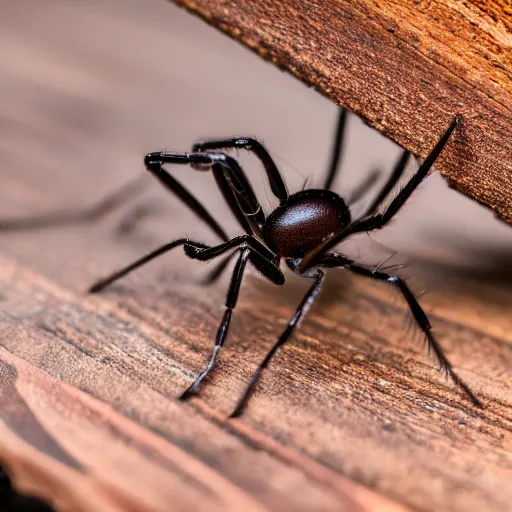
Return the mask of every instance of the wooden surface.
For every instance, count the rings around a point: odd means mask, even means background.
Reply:
[[[210,243],[212,235],[150,180],[138,199],[102,221],[89,225],[0,235],[0,461],[20,490],[43,497],[58,511],[334,511],[508,511],[512,502],[512,342],[510,253],[512,229],[449,189],[433,175],[390,229],[371,240],[363,235],[349,248],[358,256],[369,241],[368,255],[382,259],[383,244],[404,253],[390,262],[408,263],[403,271],[416,291],[429,288],[421,300],[454,367],[485,403],[485,410],[474,409],[434,368],[419,337],[408,331],[405,305],[389,288],[332,271],[325,289],[300,331],[267,369],[242,419],[226,418],[262,356],[285,326],[307,284],[293,278],[279,290],[251,274],[245,281],[228,341],[217,370],[199,398],[183,404],[175,400],[203,366],[220,318],[227,280],[207,289],[198,283],[208,268],[174,253],[133,275],[100,296],[88,296],[83,292],[94,279],[166,241],[188,234]],[[91,204],[122,183],[142,173],[141,154],[164,147],[184,151],[196,137],[207,135],[259,134],[278,155],[292,190],[303,185],[302,169],[313,169],[312,181],[319,180],[330,133],[331,105],[185,14],[164,2],[126,2],[122,13],[114,1],[74,5],[57,2],[10,8],[1,21],[0,43],[8,52],[0,77],[8,101],[0,103],[0,218],[28,215],[61,207]],[[388,168],[395,154],[382,140],[351,121],[353,152],[375,160],[353,161],[351,154],[343,161],[355,176],[342,175],[343,189],[376,163]],[[238,231],[207,176],[181,170],[179,176],[200,195],[234,235]],[[159,208],[124,234],[116,228],[132,209],[149,203]],[[259,166],[245,158],[252,181],[264,199]],[[260,84],[272,85],[273,97]]]
[[[347,107],[380,131],[417,155],[426,156],[433,143],[455,113],[463,113],[467,120],[462,142],[439,163],[439,169],[454,187],[491,208],[506,221],[512,223],[512,73],[512,8],[509,2],[501,0],[471,1],[444,0],[404,2],[392,0],[375,1],[345,0],[293,1],[172,0],[193,12],[338,103]]]

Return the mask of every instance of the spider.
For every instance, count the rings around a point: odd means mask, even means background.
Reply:
[[[204,369],[179,398],[186,399],[198,393],[200,386],[212,370],[227,336],[231,318],[236,305],[243,277],[248,263],[252,265],[268,280],[276,285],[284,285],[285,277],[280,267],[281,259],[294,272],[302,277],[313,281],[289,323],[256,370],[231,415],[240,415],[253,391],[259,376],[305,316],[320,292],[325,276],[324,268],[337,267],[370,278],[389,283],[399,290],[406,302],[416,323],[426,338],[430,352],[434,354],[440,368],[467,396],[477,407],[482,404],[465,383],[457,376],[432,332],[430,323],[424,311],[407,285],[400,277],[362,265],[340,253],[330,251],[338,244],[353,234],[383,228],[397,213],[428,173],[462,118],[456,115],[449,127],[406,185],[397,192],[386,207],[383,202],[395,188],[405,169],[410,153],[404,150],[386,184],[361,218],[352,219],[350,209],[345,200],[330,189],[338,170],[346,117],[346,109],[340,109],[329,168],[323,189],[308,189],[290,194],[276,165],[264,146],[255,139],[246,137],[204,141],[194,144],[191,152],[155,152],[147,154],[144,161],[146,169],[181,200],[220,237],[222,243],[212,246],[183,237],[168,243],[94,284],[89,291],[93,293],[101,291],[115,281],[161,255],[182,246],[187,257],[204,262],[224,255],[224,257],[209,279],[214,280],[222,273],[231,257],[238,255],[226,297],[225,309],[216,334],[213,350]],[[189,165],[198,171],[211,171],[224,198],[245,233],[230,239],[216,220],[189,191],[164,169],[164,164]],[[279,206],[266,216],[242,168],[236,160],[223,151],[232,149],[245,149],[255,154],[265,169],[272,193],[279,201]]]

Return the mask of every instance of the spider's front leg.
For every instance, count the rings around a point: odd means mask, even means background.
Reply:
[[[281,204],[285,203],[289,196],[286,185],[275,163],[266,149],[260,142],[253,138],[249,137],[239,137],[235,138],[211,140],[199,142],[193,145],[192,152],[200,152],[216,150],[231,149],[243,149],[253,152],[265,168],[272,192],[279,200]]]
[[[227,335],[231,319],[232,312],[236,305],[242,281],[243,276],[250,253],[250,249],[243,249],[240,253],[234,269],[229,287],[225,304],[225,310],[221,321],[217,331],[213,350],[208,363],[206,367],[193,382],[183,393],[180,397],[181,400],[185,400],[191,396],[198,393],[200,385],[214,367],[218,353],[223,345]]]
[[[204,248],[186,244],[184,248],[187,255],[192,258],[204,261],[214,258],[237,246],[240,253],[233,272],[225,303],[225,310],[217,332],[213,349],[207,366],[181,396],[180,399],[184,400],[198,393],[200,385],[214,367],[218,353],[223,345],[227,336],[232,314],[237,302],[244,272],[248,259],[268,279],[275,284],[280,285],[284,284],[284,276],[274,262],[268,258],[268,251],[258,240],[247,235],[234,238],[229,242],[213,248]]]
[[[214,221],[202,205],[172,176],[163,168],[163,164],[187,164],[200,171],[208,170],[212,172],[219,188],[228,205],[246,233],[260,235],[260,227],[265,221],[265,216],[262,208],[243,170],[235,159],[223,153],[194,152],[190,153],[154,152],[145,156],[145,167],[154,176],[169,190],[177,195],[200,217],[205,220],[213,227]],[[228,240],[224,233],[220,238]]]
[[[462,120],[462,116],[455,116],[451,124],[427,157],[423,162],[416,173],[391,202],[384,212],[379,212],[371,214],[355,221],[346,227],[335,233],[315,248],[307,253],[303,259],[301,264],[300,271],[303,272],[310,268],[319,262],[324,254],[338,244],[353,234],[382,228],[394,217],[421,182],[427,176],[429,171],[443,150],[449,139],[452,133]],[[406,153],[402,154],[404,159],[403,165],[405,166]],[[399,170],[401,165],[400,161],[397,166],[399,172],[403,172]],[[395,180],[392,176],[391,180]],[[376,205],[374,209],[378,209]]]
[[[115,272],[101,279],[88,289],[89,293],[96,293],[100,292],[112,284],[116,281],[160,256],[179,246],[184,246],[185,253],[189,258],[201,261],[208,261],[224,254],[234,249],[248,249],[251,261],[262,274],[274,283],[280,285],[284,284],[284,276],[279,268],[277,263],[271,252],[260,242],[255,238],[249,235],[241,235],[216,246],[211,247],[205,244],[184,238],[173,241],[162,246]]]
[[[206,367],[192,384],[182,395],[180,399],[185,399],[198,392],[200,385],[214,367],[219,350],[223,345],[227,335],[233,310],[236,305],[247,261],[251,262],[264,276],[276,285],[283,285],[285,279],[275,260],[275,258],[265,246],[255,238],[249,235],[242,235],[217,246],[211,247],[204,244],[186,239],[180,239],[166,244],[129,265],[99,281],[90,288],[90,292],[95,293],[99,292],[117,280],[154,259],[180,246],[184,247],[185,253],[188,257],[202,261],[207,261],[223,255],[227,252],[235,250],[240,252],[231,280],[227,295],[223,317],[218,328],[213,350],[208,363]]]

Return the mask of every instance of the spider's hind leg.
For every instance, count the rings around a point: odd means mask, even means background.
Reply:
[[[395,215],[403,206],[414,191],[426,176],[448,142],[454,130],[462,121],[462,116],[459,115],[454,117],[451,124],[421,165],[418,170],[392,200],[383,212],[376,212],[353,222],[332,235],[306,254],[302,260],[300,270],[303,272],[318,263],[327,252],[348,237],[356,233],[383,228]],[[401,164],[399,160],[395,171],[399,174]],[[393,176],[390,179],[391,183],[395,178]],[[405,153],[403,156],[405,160]]]
[[[338,116],[330,154],[330,160],[323,187],[325,189],[330,190],[338,173],[340,168],[340,164],[343,152],[347,114],[347,110],[343,107],[338,107]]]
[[[425,336],[427,342],[428,352],[433,355],[439,364],[439,369],[457,385],[461,389],[474,405],[479,407],[483,407],[481,402],[462,379],[455,372],[451,364],[445,355],[442,348],[432,333],[430,321],[414,295],[404,280],[397,276],[386,273],[380,270],[370,269],[355,263],[342,255],[329,253],[325,255],[320,264],[330,267],[341,267],[363,276],[390,283],[397,288],[405,299],[412,314],[414,320]]]

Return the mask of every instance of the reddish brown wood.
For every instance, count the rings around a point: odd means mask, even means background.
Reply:
[[[226,419],[254,369],[287,322],[307,284],[292,278],[281,290],[251,275],[244,283],[228,340],[217,370],[199,398],[183,405],[176,399],[203,366],[221,314],[227,279],[210,288],[198,284],[207,269],[177,253],[154,262],[100,296],[87,296],[84,291],[97,278],[174,237],[192,233],[208,243],[213,238],[186,210],[147,177],[147,193],[112,215],[93,224],[17,233],[0,233],[0,465],[5,466],[18,489],[44,497],[59,512],[289,511],[472,512],[510,510],[512,467],[512,327],[509,252],[492,256],[496,246],[512,229],[485,244],[463,245],[475,258],[484,251],[493,263],[485,281],[456,276],[458,258],[447,269],[425,264],[423,275],[411,268],[404,269],[414,289],[430,288],[421,300],[454,367],[485,403],[485,411],[475,409],[436,370],[419,339],[406,331],[406,306],[390,289],[338,272],[330,272],[325,290],[299,332],[266,371],[243,418]],[[192,16],[164,3],[119,2],[106,0],[100,3],[33,2],[13,5],[0,18],[0,44],[9,51],[0,71],[0,80],[9,100],[0,103],[0,219],[95,202],[116,186],[143,173],[143,152],[160,148],[187,149],[196,135],[230,135],[241,126],[232,120],[249,115],[244,98],[235,104],[219,100],[207,79],[202,83],[166,62],[181,59],[206,66],[205,48],[217,48],[213,30],[199,32]],[[205,175],[183,171],[179,178],[192,187],[233,234],[240,232]],[[415,252],[436,260],[434,232],[455,238],[462,226],[449,216],[423,225],[424,237]],[[123,234],[116,228],[131,210],[144,205],[167,205]],[[420,208],[423,191],[413,197],[393,229],[429,216]],[[205,126],[205,105],[217,101],[222,109]],[[266,119],[254,133],[265,138],[278,119]],[[470,202],[466,211],[476,232],[478,208]],[[254,164],[246,168],[256,187],[261,175]],[[229,55],[235,69],[246,62],[234,53]],[[234,75],[224,85],[231,100]],[[181,102],[194,107],[175,115]],[[310,106],[303,118],[312,119],[316,110]],[[194,53],[188,38],[201,42]],[[482,232],[494,225],[482,221]],[[280,152],[279,143],[268,148]]]
[[[245,510],[258,512],[270,509],[251,496],[254,491],[245,491],[197,457],[115,412],[101,402],[59,382],[1,349],[3,393],[1,403],[1,418],[7,424],[1,426],[0,458],[22,491],[44,497],[60,511],[89,511],[224,510]],[[347,510],[379,510],[390,512],[404,512],[408,509],[379,496],[323,467],[308,460],[294,450],[282,446],[240,422],[227,422],[224,416],[214,411],[197,399],[185,412],[175,403],[166,405],[166,417],[175,419],[172,430],[194,424],[194,430],[214,441],[210,447],[216,451],[223,439],[234,449],[239,442],[244,465],[251,463],[245,443],[251,443],[256,459],[265,457],[264,452],[272,452],[274,461],[266,463],[267,476],[284,482],[291,477],[296,485],[297,469],[308,475],[310,496],[302,495],[303,503],[295,502],[297,509],[331,510],[342,506]],[[272,475],[270,469],[277,463],[280,471]],[[291,504],[296,500],[289,495],[287,502]]]
[[[130,510],[274,510],[291,507],[296,510],[411,510],[399,502],[424,510],[507,510],[510,498],[511,431],[510,394],[510,320],[505,311],[511,295],[483,285],[439,284],[424,303],[457,370],[486,402],[485,412],[474,408],[433,369],[418,343],[405,343],[403,332],[404,307],[387,289],[370,287],[366,281],[338,279],[334,275],[323,299],[294,340],[266,372],[243,418],[229,421],[226,417],[254,368],[291,313],[298,293],[294,286],[282,295],[251,278],[247,284],[228,347],[202,398],[183,405],[175,400],[204,362],[218,315],[203,312],[218,309],[223,297],[223,286],[207,291],[197,285],[152,279],[130,281],[103,296],[85,298],[80,290],[93,276],[77,276],[73,289],[55,283],[58,271],[38,255],[36,263],[49,277],[3,259],[0,263],[0,284],[9,293],[4,298],[0,328],[2,377],[0,459],[21,489],[47,498],[59,511]],[[119,251],[107,239],[92,251],[113,262],[119,258]],[[85,250],[76,238],[61,265]],[[166,268],[183,269],[183,260],[178,256],[167,260]],[[379,497],[345,478],[345,474],[380,493]],[[58,237],[62,242],[73,234],[62,232]],[[339,287],[351,293],[335,293]]]
[[[212,24],[338,103],[347,107],[384,134],[418,155],[425,156],[439,133],[443,132],[455,113],[464,113],[466,125],[451,152],[447,152],[439,163],[439,169],[454,187],[494,210],[497,215],[512,223],[512,47],[512,12],[508,1],[469,1],[443,0],[406,2],[390,0],[375,1],[301,0],[266,0],[255,2],[251,0],[173,0]]]

